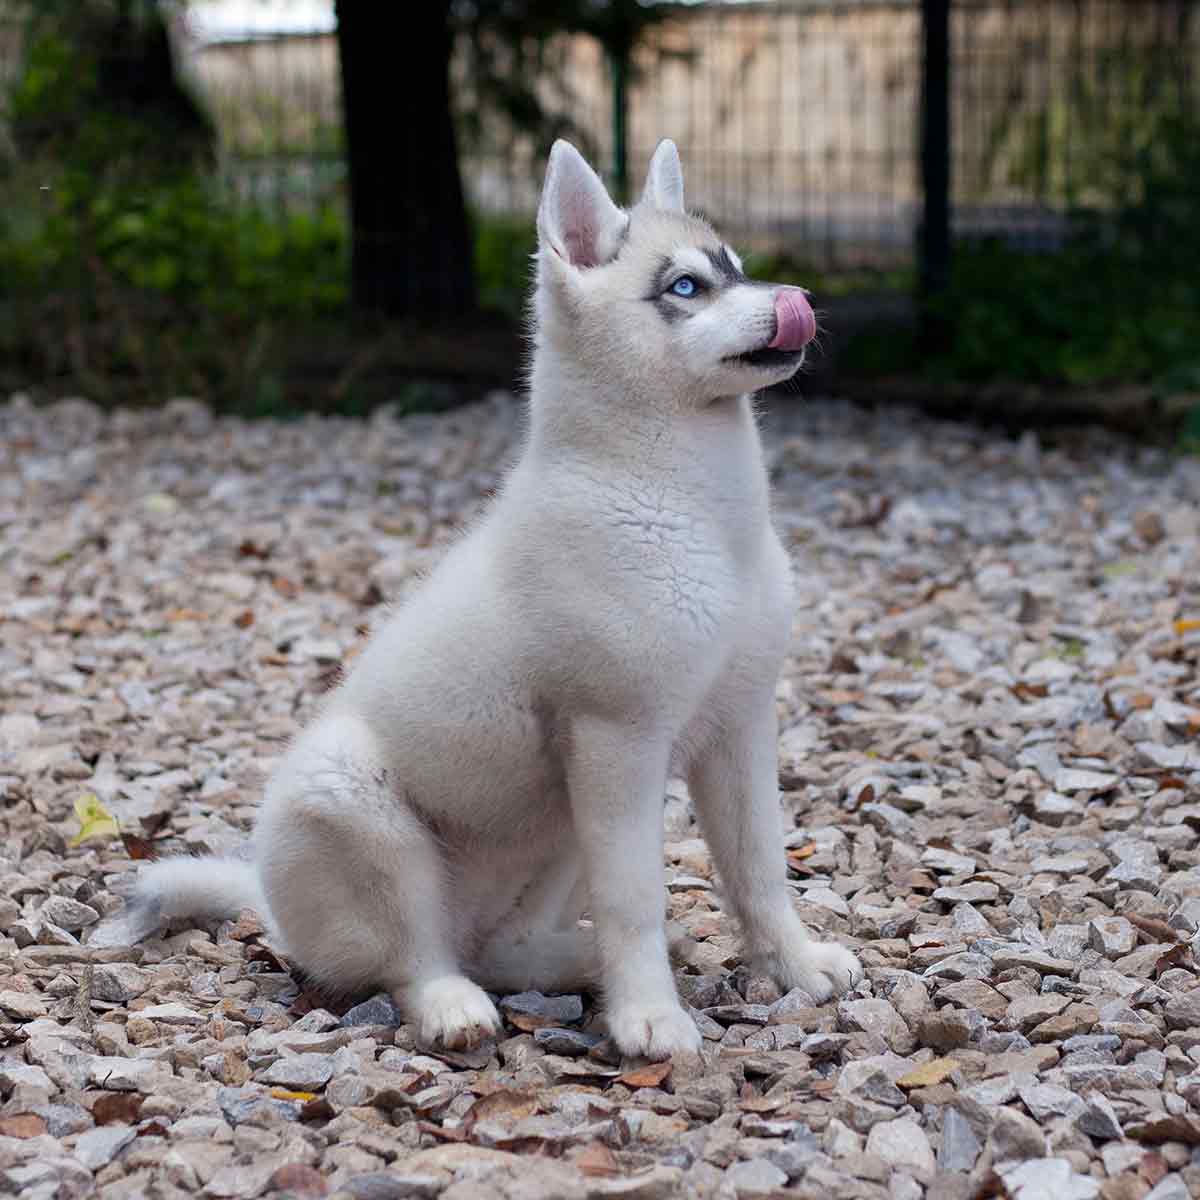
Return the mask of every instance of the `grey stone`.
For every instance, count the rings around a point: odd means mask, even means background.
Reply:
[[[47,1015],[46,1005],[37,993],[12,990],[0,990],[0,1011],[21,1020],[29,1020]]]
[[[1036,1121],[1043,1122],[1053,1116],[1064,1116],[1081,1108],[1083,1103],[1079,1096],[1065,1088],[1057,1085],[1045,1083],[1026,1083],[1018,1087],[1018,1094],[1022,1102]]]
[[[900,1050],[911,1045],[912,1037],[907,1025],[890,1003],[881,999],[841,1000],[837,1006],[838,1025],[844,1031],[861,1031],[877,1034],[894,1050]]]
[[[154,975],[131,963],[99,963],[94,967],[92,981],[92,995],[94,999],[119,1004],[125,1004],[143,994],[150,985]]]
[[[725,1187],[731,1190],[738,1197],[768,1197],[788,1183],[788,1174],[765,1158],[758,1158],[735,1163],[726,1170],[724,1180]]]
[[[572,1023],[582,1018],[583,1009],[581,997],[576,995],[546,996],[539,992],[531,991],[503,997],[500,1003],[501,1012],[507,1014],[512,1013],[541,1018],[556,1024]]]
[[[54,895],[46,900],[39,911],[40,918],[71,932],[76,932],[98,921],[100,914],[95,908],[66,896]]]
[[[1028,1161],[1012,1164],[1001,1164],[997,1169],[1012,1200],[1092,1200],[1099,1195],[1100,1187],[1096,1181],[1075,1171],[1067,1159],[1038,1157]]]
[[[883,803],[869,803],[861,806],[859,811],[864,820],[882,833],[897,837],[906,838],[911,837],[916,827],[913,818],[891,804]]]
[[[158,1061],[109,1056],[92,1058],[87,1067],[89,1082],[99,1088],[121,1091],[152,1091],[156,1084],[171,1073],[168,1065]]]
[[[1144,1198],[1144,1200],[1189,1200],[1192,1194],[1180,1173],[1171,1173],[1163,1178]]]
[[[1200,1029],[1200,987],[1189,991],[1177,993],[1171,996],[1164,1007],[1164,1015],[1168,1028],[1173,1030]]]
[[[139,1012],[139,1016],[165,1025],[186,1027],[204,1024],[207,1019],[206,1015],[177,1002],[149,1006]]]
[[[533,1035],[536,1043],[549,1053],[570,1056],[576,1056],[585,1054],[602,1040],[599,1035],[589,1034],[576,1030],[548,1027],[536,1029]]]
[[[218,1106],[228,1122],[235,1126],[242,1124],[266,1126],[298,1120],[301,1107],[299,1102],[272,1098],[266,1090],[253,1086],[239,1087],[218,1087],[216,1098]]]
[[[944,1111],[942,1123],[942,1137],[937,1156],[937,1168],[946,1171],[972,1171],[983,1145],[976,1136],[970,1124],[956,1108],[950,1107]]]
[[[903,1117],[895,1120],[878,1123],[872,1127],[867,1139],[866,1153],[878,1155],[892,1170],[906,1170],[918,1179],[926,1182],[932,1176],[936,1166],[935,1157],[926,1134],[914,1118]]]
[[[1055,773],[1053,784],[1055,790],[1061,793],[1084,791],[1096,793],[1102,793],[1112,790],[1119,782],[1119,777],[1111,773],[1067,768],[1063,767]]]
[[[367,1000],[350,1008],[342,1017],[340,1023],[344,1027],[369,1026],[374,1025],[396,1027],[403,1023],[403,1015],[390,996],[386,993],[378,993]]]
[[[355,1175],[342,1182],[338,1187],[356,1200],[432,1200],[446,1188],[446,1177],[430,1173],[405,1173],[373,1172]],[[378,1022],[364,1022],[372,1025]]]
[[[1123,1129],[1119,1118],[1108,1098],[1099,1092],[1092,1092],[1086,1096],[1084,1106],[1075,1118],[1075,1126],[1089,1136],[1103,1140],[1120,1139],[1123,1135]]]
[[[137,1135],[137,1130],[133,1126],[114,1124],[87,1130],[79,1135],[72,1150],[73,1156],[91,1170],[95,1171],[111,1162],[122,1149],[133,1141]]]
[[[1043,975],[1072,975],[1076,964],[1039,951],[1010,948],[996,951],[992,957],[993,966],[998,971],[1002,971],[1024,967],[1035,971]]]
[[[1119,958],[1132,952],[1137,946],[1137,931],[1124,917],[1095,917],[1088,924],[1088,940],[1091,947],[1109,958]]]
[[[287,1055],[280,1058],[258,1077],[262,1082],[274,1086],[300,1091],[314,1091],[324,1086],[333,1075],[334,1059],[332,1054],[302,1053]]]
[[[984,980],[991,978],[995,970],[992,960],[985,955],[973,952],[960,952],[946,957],[933,964],[923,972],[924,978],[958,981],[969,979]]]
[[[999,887],[993,883],[982,881],[977,881],[951,887],[940,887],[933,892],[933,899],[949,904],[965,904],[988,903],[996,901],[999,896]]]
[[[1040,1158],[1046,1154],[1046,1139],[1042,1127],[1029,1117],[1011,1108],[1004,1107],[996,1110],[987,1143],[996,1162],[1020,1159]]]

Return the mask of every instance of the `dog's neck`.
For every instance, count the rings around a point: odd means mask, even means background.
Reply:
[[[635,464],[651,458],[660,462],[677,452],[695,452],[699,444],[719,438],[730,456],[736,456],[739,443],[750,443],[757,455],[759,438],[748,396],[733,396],[714,401],[698,401],[684,394],[672,396],[663,392],[661,380],[648,379],[642,388],[604,379],[578,363],[547,340],[539,339],[529,378],[530,451],[539,456]]]

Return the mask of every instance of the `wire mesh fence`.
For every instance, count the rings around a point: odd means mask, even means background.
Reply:
[[[825,268],[902,265],[911,262],[921,207],[918,136],[921,95],[920,0],[770,0],[764,2],[669,4],[633,49],[629,75],[629,157],[636,171],[662,135],[676,138],[687,166],[690,200],[743,240],[773,253],[786,252]],[[1195,65],[1200,48],[1195,0],[957,0],[952,14],[952,179],[955,231],[964,236],[997,236],[1029,249],[1061,245],[1073,209],[1111,204],[1122,161],[1144,151],[1164,114],[1196,107]],[[344,201],[345,179],[333,0],[277,0],[269,5],[195,3],[177,9],[173,25],[177,61],[216,121],[221,179],[231,193],[253,205],[291,207]],[[610,172],[613,166],[612,64],[590,36],[563,34],[548,45],[539,92],[554,126],[574,133]],[[474,113],[463,141],[463,170],[469,195],[479,211],[527,218],[535,207],[545,139],[496,113]],[[0,8],[0,76],[10,81],[19,59],[20,29],[16,7]],[[462,54],[454,72],[465,116],[471,100],[471,80]]]
[[[636,173],[662,135],[676,138],[687,167],[690,200],[745,242],[771,253],[786,253],[825,269],[911,264],[921,210],[918,132],[921,80],[920,0],[775,0],[764,3],[672,5],[633,48],[629,88],[629,156]],[[1194,0],[958,0],[951,13],[952,194],[955,232],[964,237],[997,236],[1018,247],[1051,249],[1063,244],[1073,212],[1111,205],[1134,156],[1145,153],[1164,115],[1196,108],[1195,68],[1200,42]],[[332,30],[274,31],[260,29],[209,40],[193,37],[184,58],[218,118],[224,176],[237,193],[260,202],[318,202],[342,184],[336,49]],[[612,65],[593,38],[564,35],[554,40],[544,58],[543,102],[557,125],[574,133],[611,174],[613,168]],[[545,140],[492,112],[475,121],[464,143],[463,166],[468,193],[480,211],[528,218],[535,206]],[[469,102],[470,79],[458,69],[459,93]]]
[[[334,0],[0,0],[0,362],[38,342],[38,370],[97,380],[116,363],[134,373],[151,359],[185,381],[197,358],[188,341],[249,377],[287,321],[344,311],[349,289],[348,177]],[[683,152],[689,204],[709,215],[735,243],[827,284],[907,287],[915,278],[924,207],[921,132],[924,71],[921,0],[706,0],[647,5],[650,18],[624,57],[589,34],[563,32],[534,40],[462,34],[450,65],[463,181],[474,218],[480,295],[515,314],[527,282],[529,241],[546,151],[555,134],[572,137],[614,184],[628,171],[634,188],[658,138],[672,136]],[[1051,256],[1116,213],[1152,228],[1169,206],[1196,205],[1200,113],[1198,0],[951,0],[949,29],[947,154],[952,232],[959,245],[986,242]],[[174,101],[183,164],[192,145],[192,179],[176,174],[98,198],[91,183],[111,166],[104,130],[94,139],[74,65],[49,43],[31,56],[31,18],[55,10],[67,19],[104,8],[166,12],[173,71],[197,105]],[[115,37],[90,58],[124,106],[125,154],[136,157],[147,47]],[[505,75],[534,86],[536,105],[506,104]],[[421,112],[395,112],[380,121],[421,121]],[[395,46],[396,71],[412,50]],[[80,25],[73,34],[84,47],[92,34]],[[1164,228],[1188,227],[1177,211]]]

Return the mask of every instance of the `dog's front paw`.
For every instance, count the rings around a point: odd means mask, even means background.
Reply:
[[[419,1022],[421,1042],[428,1046],[438,1045],[449,1050],[469,1049],[495,1036],[502,1026],[494,1004],[480,987],[462,976],[449,976],[431,981],[411,990],[405,998],[406,1005]]]
[[[631,1006],[609,1013],[607,1019],[610,1035],[623,1055],[662,1060],[678,1054],[698,1054],[701,1046],[701,1036],[693,1020],[676,1004]]]
[[[799,988],[808,993],[819,1004],[852,988],[863,977],[863,969],[857,958],[849,951],[835,943],[821,943],[806,940],[789,948],[779,965],[777,982],[786,990]]]

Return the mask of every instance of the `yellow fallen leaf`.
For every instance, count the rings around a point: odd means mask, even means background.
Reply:
[[[75,801],[74,809],[81,825],[80,832],[68,843],[72,847],[76,847],[85,841],[99,837],[116,837],[119,833],[119,826],[116,818],[105,808],[94,794],[86,793]]]
[[[304,1091],[294,1091],[282,1088],[272,1088],[268,1094],[273,1098],[283,1100],[299,1101],[308,1102],[317,1098],[315,1093]]]
[[[899,1087],[911,1089],[935,1085],[944,1081],[961,1065],[952,1058],[945,1057],[933,1059],[917,1067],[896,1081]]]
[[[1182,619],[1174,622],[1174,628],[1177,635],[1181,636],[1187,633],[1200,630],[1200,619]]]

